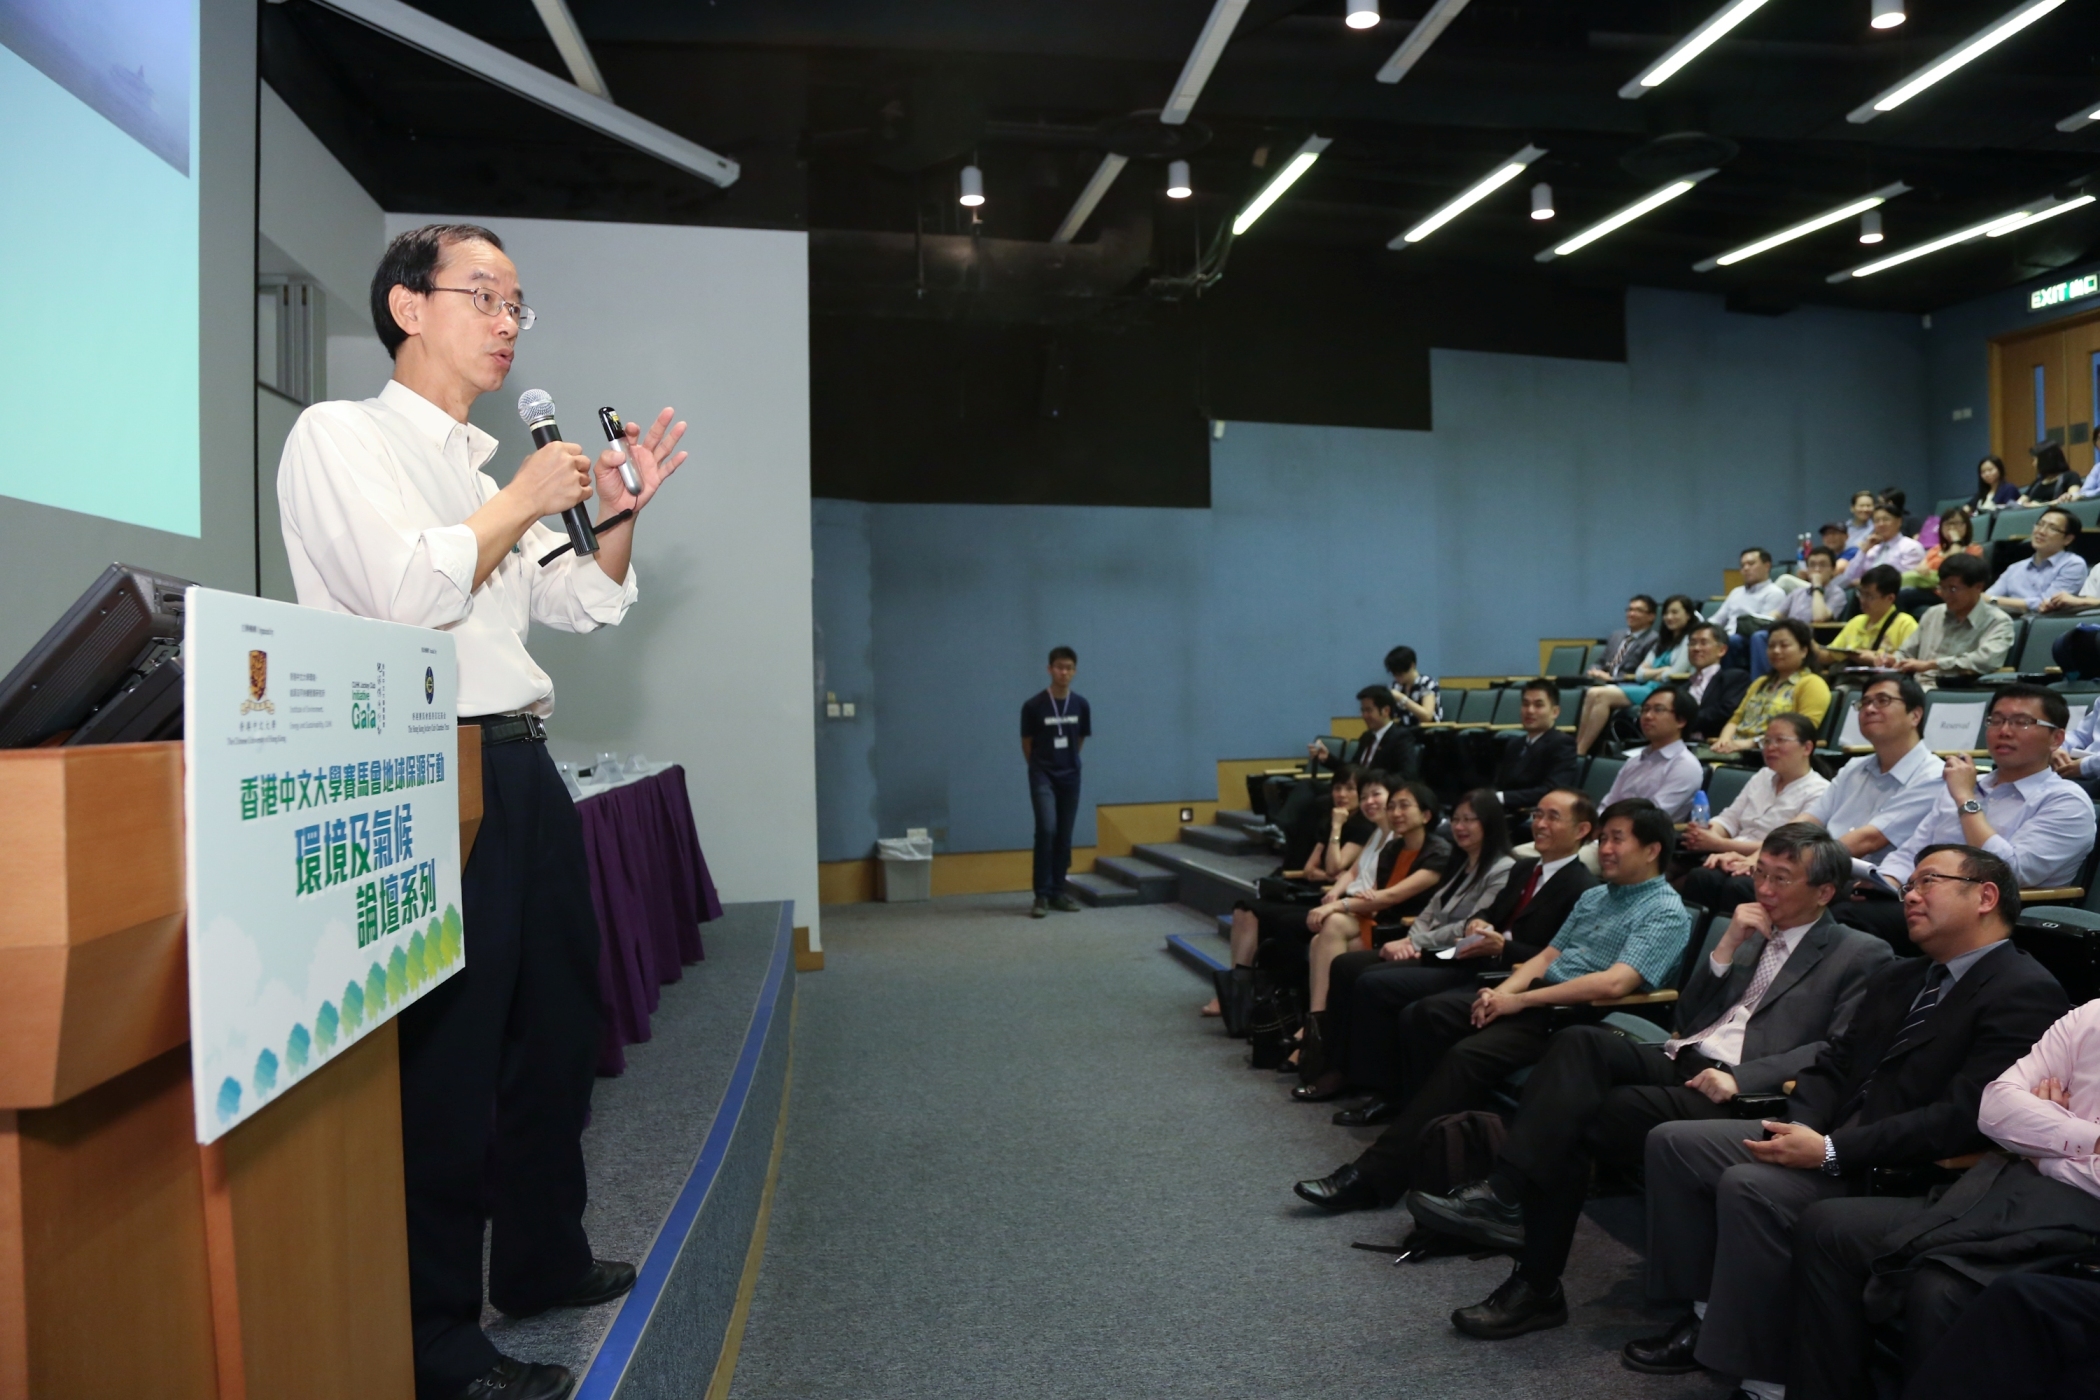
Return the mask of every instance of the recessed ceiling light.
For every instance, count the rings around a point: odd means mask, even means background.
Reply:
[[[1879,30],[1892,29],[1903,24],[1907,17],[1904,0],[1872,0],[1870,24],[1872,28]]]
[[[1488,175],[1405,232],[1387,243],[1389,248],[1398,249],[1422,240],[1460,214],[1521,174],[1529,164],[1546,153],[1544,148],[1528,145],[1503,162]]]
[[[1348,0],[1345,21],[1346,25],[1353,29],[1367,29],[1377,26],[1381,20],[1378,0]]]
[[[1233,236],[1240,236],[1307,171],[1331,142],[1329,138],[1314,135],[1308,138],[1284,166],[1240,213],[1232,223]]]
[[[1170,162],[1167,188],[1165,192],[1168,197],[1174,199],[1188,199],[1192,194],[1192,188],[1189,163],[1185,160],[1175,160]]]
[[[1861,224],[1858,240],[1861,244],[1872,245],[1881,243],[1884,239],[1883,220],[1879,209],[1870,209],[1861,214]]]
[[[2051,196],[2022,207],[1829,276],[1825,280],[1833,284],[1854,278],[1863,278],[1944,249],[1985,237],[1997,237],[2093,204],[2096,197],[2082,194],[2066,201]]]
[[[1846,204],[1823,212],[1811,218],[1696,264],[1694,270],[1704,272],[1719,267],[1731,266],[1786,243],[1875,209],[1888,199],[1907,192],[1911,187],[1901,182],[1894,182]]]
[[[1551,220],[1555,215],[1551,185],[1546,182],[1538,182],[1531,189],[1531,218],[1536,221]]]
[[[1717,167],[1690,173],[1665,185],[1582,230],[1567,240],[1534,256],[1536,261],[1544,262],[1573,253],[1691,190],[1696,184],[1718,172]]]
[[[1619,90],[1621,98],[1637,98],[1666,81],[1765,4],[1768,0],[1730,0],[1695,30],[1678,41],[1655,62]]]
[[[959,203],[964,206],[974,208],[985,204],[981,169],[972,163],[962,168],[960,179]]]
[[[1897,107],[2063,5],[2066,0],[2030,0],[2025,4],[2004,16],[1963,43],[1847,115],[1848,122],[1859,125]]]

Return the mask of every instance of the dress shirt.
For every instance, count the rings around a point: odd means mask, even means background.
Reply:
[[[2065,548],[2044,561],[2032,556],[2007,568],[1988,591],[1988,598],[2020,598],[2031,610],[2058,592],[2079,594],[2086,581],[2089,569],[2085,559]]]
[[[1861,522],[1847,520],[1846,527],[1848,549],[1856,550],[1863,548],[1873,533],[1874,526],[1871,515],[1868,520]]]
[[[1888,613],[1880,620],[1871,619],[1863,612],[1848,620],[1828,645],[1830,649],[1838,651],[1893,651],[1899,649],[1917,629],[1917,619],[1892,604]]]
[[[1684,685],[1695,703],[1701,702],[1707,688],[1721,669],[1720,663],[1716,662],[1695,672]]]
[[[1983,1089],[1978,1127],[1997,1143],[2032,1160],[2042,1175],[2100,1197],[2100,1083],[2100,999],[2075,1008],[2051,1025],[2029,1052]],[[2046,1078],[2061,1082],[2070,1101],[2068,1108],[2033,1094],[2033,1086]]]
[[[1932,811],[1937,798],[1946,795],[1943,779],[1944,762],[1920,741],[1885,772],[1878,755],[1870,753],[1851,760],[1823,792],[1800,812],[1803,819],[1820,822],[1834,837],[1872,826],[1889,844],[1863,858],[1870,866],[1878,866],[1905,843]]]
[[[2089,498],[2100,497],[2100,467],[2093,472],[2088,474],[2085,478],[2078,494],[2082,498]]]
[[[1725,635],[1732,631],[1735,621],[1744,617],[1767,619],[1776,617],[1784,606],[1787,593],[1768,578],[1756,586],[1740,585],[1730,592],[1714,615],[1706,620],[1721,628]]]
[[[1542,984],[1555,985],[1623,963],[1637,971],[1646,989],[1662,988],[1673,976],[1691,930],[1690,910],[1661,876],[1634,886],[1604,883],[1579,895],[1563,925],[1547,946],[1560,950],[1560,956],[1542,973]]]
[[[1975,675],[1996,671],[2004,662],[2014,640],[2016,628],[2012,618],[1986,600],[1979,600],[1966,618],[1954,619],[1944,603],[1927,608],[1915,632],[1897,649],[1900,657],[1935,660],[1940,673]],[[1936,684],[1935,672],[1929,671],[1917,675],[1921,685],[1929,689]]]
[[[2081,777],[2092,779],[2100,778],[2100,704],[2092,704],[2067,733],[2063,746],[2064,750],[2080,757],[2079,772]]]
[[[1891,565],[1900,574],[1916,571],[1922,567],[1925,557],[1925,548],[1916,538],[1900,534],[1884,542],[1863,542],[1857,555],[1843,567],[1839,576],[1845,583],[1856,585],[1867,570],[1882,564]]]
[[[1647,798],[1675,821],[1686,819],[1693,797],[1704,783],[1703,768],[1681,739],[1659,750],[1651,746],[1628,759],[1617,775],[1599,810],[1628,798]]]
[[[1780,616],[1797,620],[1810,625],[1816,623],[1813,604],[1818,591],[1812,585],[1795,590],[1788,594]],[[1843,584],[1834,577],[1822,590],[1828,615],[1825,620],[1836,620],[1843,612],[1847,603]]]
[[[1714,825],[1723,826],[1728,835],[1735,838],[1761,841],[1770,831],[1794,819],[1830,786],[1830,781],[1812,770],[1790,782],[1783,790],[1778,787],[1776,772],[1768,766],[1757,771],[1731,805],[1714,818]]]
[[[1542,861],[1536,872],[1536,883],[1534,891],[1534,898],[1537,890],[1542,890],[1566,866],[1579,857],[1579,852],[1551,861]]]
[[[567,556],[542,569],[538,559],[565,540],[536,522],[477,590],[472,584],[480,546],[465,519],[498,493],[496,482],[479,468],[497,451],[497,439],[451,416],[398,381],[389,381],[376,399],[317,403],[301,413],[284,447],[278,475],[281,528],[301,605],[451,632],[458,652],[458,714],[465,716],[524,711],[552,715],[554,686],[525,649],[525,638],[534,620],[568,632],[587,632],[619,622],[638,595],[632,566],[624,583],[614,583],[594,561]]]
[[[2095,842],[2095,812],[2092,798],[2084,789],[2046,768],[2017,781],[2004,781],[1996,771],[1978,778],[1977,796],[1995,833],[1982,847],[2010,864],[2022,889],[2070,886]],[[1933,844],[1972,844],[1964,833],[1957,805],[1943,784],[1932,810],[1904,844],[1879,866],[1881,875],[1898,884],[1911,875],[1921,850]]]
[[[1734,1066],[1740,1063],[1748,1023],[1759,1006],[1750,1002],[1748,993],[1761,976],[1766,984],[1760,991],[1760,1001],[1815,921],[1777,931],[1768,939],[1751,982],[1722,1019],[1693,1039],[1672,1038],[1664,1043],[1665,1051],[1674,1058],[1686,1045],[1696,1045],[1705,1057],[1720,1064]],[[1709,956],[1709,967],[1716,978],[1725,979],[1733,970],[1732,963],[1723,963]],[[1775,945],[1780,950],[1769,976],[1764,975],[1764,962]]]

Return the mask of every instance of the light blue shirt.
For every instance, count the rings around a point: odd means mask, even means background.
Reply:
[[[1936,798],[1947,794],[1942,778],[1945,763],[1920,742],[1884,773],[1879,756],[1871,753],[1849,761],[1827,788],[1802,811],[1802,819],[1819,822],[1834,836],[1840,837],[1866,826],[1879,831],[1889,844],[1861,859],[1878,866],[1911,836],[1933,808]]]
[[[2007,568],[1989,590],[1987,596],[1992,599],[2019,598],[2031,609],[2058,592],[2079,593],[2087,578],[2089,567],[2083,558],[2066,548],[2044,562],[2031,557]]]
[[[2083,789],[2046,767],[2034,774],[2008,783],[1992,772],[1979,778],[1977,796],[1995,833],[1982,848],[2008,862],[2023,889],[2071,886],[2095,843],[2096,821],[2093,800]],[[1943,784],[1932,811],[1907,841],[1878,866],[1881,876],[1899,884],[1912,874],[1920,851],[1935,844],[1969,845],[1954,798]]]
[[[1616,777],[1599,810],[1621,800],[1632,798],[1647,798],[1677,822],[1686,819],[1694,796],[1704,784],[1704,773],[1701,765],[1681,740],[1659,750],[1651,746],[1629,758]]]
[[[1639,973],[1644,988],[1654,990],[1670,985],[1692,929],[1690,912],[1665,879],[1659,876],[1631,887],[1605,883],[1581,894],[1549,945],[1561,954],[1541,975],[1543,984],[1554,985],[1622,963]]]
[[[2100,778],[2100,702],[2089,707],[2067,734],[2063,746],[2066,752],[2081,756],[2079,771],[2083,778]]]

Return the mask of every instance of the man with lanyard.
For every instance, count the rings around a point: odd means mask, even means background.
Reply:
[[[1080,906],[1065,889],[1080,790],[1080,749],[1091,732],[1090,709],[1086,700],[1070,690],[1076,670],[1076,651],[1061,645],[1049,653],[1050,686],[1024,703],[1021,716],[1021,743],[1028,770],[1035,824],[1032,917],[1045,918],[1049,911],[1078,912]]]
[[[594,1260],[581,1222],[588,1191],[581,1145],[600,1033],[596,926],[577,815],[543,742],[554,686],[523,645],[532,621],[579,633],[618,623],[636,597],[630,520],[602,533],[596,556],[539,563],[561,538],[537,522],[590,499],[593,462],[574,442],[536,449],[501,490],[482,470],[499,444],[466,420],[473,400],[504,385],[520,333],[535,321],[497,236],[474,225],[433,225],[402,234],[389,245],[371,285],[374,326],[395,364],[377,399],[320,403],[303,412],[285,446],[278,477],[282,530],[301,604],[451,632],[457,644],[461,722],[481,725],[484,818],[462,877],[465,968],[400,1014],[399,1037],[411,1308],[418,1400],[560,1400],[574,1385],[567,1369],[505,1358],[481,1331],[484,1219],[490,1222],[488,1298],[512,1317],[609,1301],[633,1286],[633,1266]],[[596,461],[598,519],[644,507],[687,454],[673,451],[685,428],[666,408],[646,433],[630,425],[627,447],[642,488],[626,491],[611,448]]]

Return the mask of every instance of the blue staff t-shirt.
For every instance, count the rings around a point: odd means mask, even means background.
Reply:
[[[1051,774],[1077,774],[1080,768],[1078,741],[1091,735],[1090,709],[1085,699],[1076,692],[1069,693],[1062,702],[1053,698],[1046,688],[1024,703],[1021,714],[1021,735],[1031,740],[1029,767]]]

